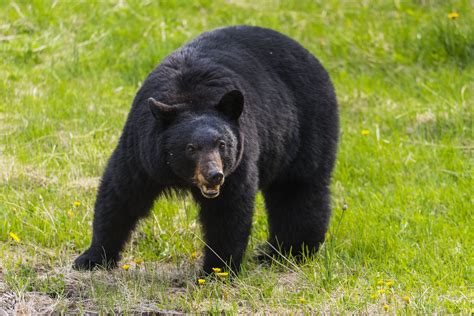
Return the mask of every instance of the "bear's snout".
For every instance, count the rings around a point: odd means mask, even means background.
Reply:
[[[220,192],[220,187],[224,182],[224,176],[222,162],[220,156],[218,152],[210,152],[201,156],[197,163],[196,168],[195,177],[195,181],[197,185],[200,189],[203,196],[207,198],[214,198],[218,196]]]

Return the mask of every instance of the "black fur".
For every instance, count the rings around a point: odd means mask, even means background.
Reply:
[[[213,267],[230,267],[237,273],[247,245],[251,227],[255,196],[259,189],[263,192],[269,219],[270,243],[285,253],[301,254],[303,248],[310,252],[315,252],[324,239],[330,216],[330,197],[328,188],[336,154],[338,137],[338,113],[335,93],[328,75],[316,58],[295,41],[275,31],[257,27],[237,26],[219,29],[203,34],[170,55],[148,76],[136,96],[119,142],[109,161],[100,185],[95,206],[92,243],[89,249],[76,259],[74,267],[78,269],[90,269],[98,265],[115,266],[120,253],[138,220],[147,215],[155,199],[168,189],[189,189],[200,207],[200,216],[206,244],[205,250],[204,271],[210,273]],[[218,197],[211,199],[204,197],[193,179],[198,161],[202,161],[205,152],[218,154],[221,159],[225,180]],[[208,169],[216,167],[215,161],[206,159]]]

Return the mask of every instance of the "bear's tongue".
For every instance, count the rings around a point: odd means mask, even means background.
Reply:
[[[214,198],[218,196],[219,194],[219,192],[220,186],[218,185],[211,187],[209,187],[205,185],[200,185],[200,189],[203,196],[207,198]]]

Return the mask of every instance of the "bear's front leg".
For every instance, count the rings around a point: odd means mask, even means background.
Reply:
[[[201,206],[200,214],[200,218],[203,230],[205,245],[205,252],[203,270],[206,274],[211,274],[214,268],[218,268],[236,273],[239,272],[242,259],[247,246],[250,234],[257,187],[256,181],[241,181],[237,175],[232,175],[223,185],[221,194],[216,199],[208,199],[204,197],[198,192],[192,192],[195,198]]]
[[[120,253],[139,219],[147,214],[152,205],[154,200],[160,191],[155,183],[148,178],[139,168],[134,159],[126,159],[124,150],[119,146],[110,159],[98,190],[94,213],[92,242],[89,248],[74,261],[73,268],[79,270],[90,270],[97,266],[112,268],[116,266]]]

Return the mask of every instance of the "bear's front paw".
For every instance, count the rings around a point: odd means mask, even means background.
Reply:
[[[115,260],[107,260],[101,256],[96,255],[92,254],[90,250],[87,250],[75,260],[72,267],[76,270],[92,270],[96,268],[109,269],[115,268],[116,264]]]

